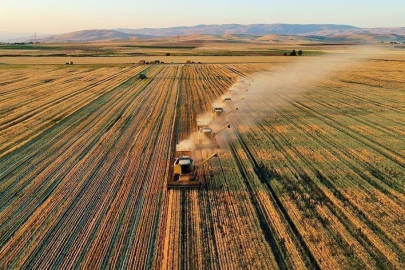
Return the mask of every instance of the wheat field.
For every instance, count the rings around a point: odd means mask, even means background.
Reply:
[[[238,57],[202,58],[202,64],[183,64],[187,57],[178,60],[182,64],[136,65],[137,58],[83,59],[74,61],[84,65],[64,66],[61,58],[32,58],[22,65],[19,58],[2,58],[0,68],[0,240],[0,269],[46,269],[53,268],[97,269],[101,268],[126,269],[403,269],[405,265],[405,117],[405,56],[386,54],[347,63],[326,73],[317,72],[309,60],[299,67],[306,72],[292,75],[291,71],[299,60],[280,57]],[[166,189],[166,181],[171,178],[175,146],[195,132],[198,117],[211,111],[213,105],[230,94],[229,89],[236,89],[244,100],[235,105],[228,104],[228,110],[238,106],[238,111],[225,117],[218,125],[229,123],[232,127],[218,135],[219,157],[198,168],[198,177],[202,184],[199,189]],[[197,162],[209,156],[214,150],[204,149],[194,153]],[[248,81],[248,92],[242,92],[240,86]],[[139,79],[139,73],[147,74],[147,79]]]

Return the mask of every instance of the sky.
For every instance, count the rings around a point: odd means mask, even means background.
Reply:
[[[201,24],[225,24],[229,23],[248,24],[262,23],[335,24],[345,24],[360,27],[405,27],[405,0],[399,0],[332,0],[300,0],[275,1],[271,0],[247,0],[241,1],[233,0],[157,0],[153,1],[121,0],[0,0],[0,32],[41,33],[52,34],[91,29],[142,28],[154,28],[178,26],[191,26]]]

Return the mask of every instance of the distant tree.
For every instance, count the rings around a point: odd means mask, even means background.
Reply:
[[[287,56],[287,53],[286,52],[282,55]]]
[[[302,50],[299,50],[298,53],[299,56],[302,56],[303,53]]]
[[[166,53],[166,56],[170,56],[171,54],[170,53]]]
[[[290,56],[296,56],[297,54],[295,50],[293,50],[290,54]]]

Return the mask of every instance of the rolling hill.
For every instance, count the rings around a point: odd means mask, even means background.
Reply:
[[[352,26],[344,25],[318,24],[254,24],[250,25],[232,24],[225,24],[221,25],[200,25],[188,27],[153,28],[133,29],[116,29],[119,31],[130,34],[140,34],[163,37],[181,35],[204,34],[222,35],[227,34],[247,34],[260,36],[269,34],[292,35],[314,34],[321,31],[332,31],[339,32],[358,29],[358,28]]]
[[[222,25],[200,25],[188,27],[153,28],[133,29],[110,29],[88,30],[74,32],[58,35],[53,35],[40,39],[41,42],[50,43],[73,42],[114,41],[124,41],[140,39],[152,39],[182,36],[182,38],[198,36],[201,39],[230,40],[258,40],[262,37],[271,35],[282,37],[274,39],[284,40],[289,36],[300,36],[305,39],[316,42],[341,42],[362,43],[386,41],[405,42],[405,27],[401,28],[362,28],[346,25],[320,24],[254,24],[250,25],[230,24]],[[263,41],[267,39],[261,39]]]
[[[151,37],[146,35],[140,34],[130,34],[115,30],[106,30],[100,29],[102,30],[86,30],[74,32],[58,35],[54,35],[41,39],[41,42],[80,42],[103,41],[110,41],[125,40],[141,38],[149,38]]]

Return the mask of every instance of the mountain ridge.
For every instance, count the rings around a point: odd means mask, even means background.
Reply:
[[[246,25],[242,24],[213,24],[211,25],[201,24],[194,26],[185,26],[162,28],[151,28],[129,29],[124,28],[110,29],[98,29],[77,31],[64,34],[48,36],[37,40],[47,43],[77,42],[114,41],[124,41],[142,39],[151,39],[181,36],[204,35],[213,35],[222,38],[228,35],[242,35],[259,37],[269,35],[292,36],[298,36],[307,37],[317,40],[343,41],[347,39],[352,41],[357,39],[359,42],[382,41],[405,41],[405,27],[385,28],[361,28],[353,26],[340,24],[250,24]]]
[[[213,24],[211,25],[201,24],[194,26],[183,26],[163,28],[151,28],[129,29],[122,28],[114,29],[121,32],[131,34],[145,34],[155,36],[166,37],[180,35],[203,34],[219,35],[230,34],[254,34],[259,36],[264,35],[271,34],[294,35],[311,33],[323,30],[340,30],[338,31],[353,29],[360,29],[356,27],[348,25],[326,24],[246,24]]]

